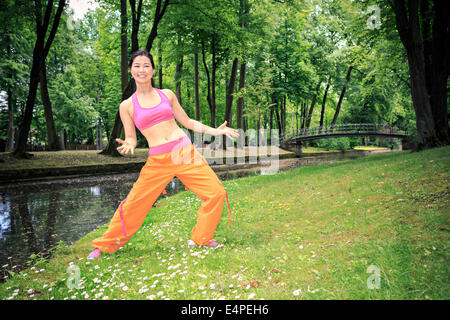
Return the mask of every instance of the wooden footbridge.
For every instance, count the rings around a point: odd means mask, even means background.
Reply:
[[[285,143],[296,143],[304,141],[327,138],[359,136],[369,136],[393,138],[406,139],[410,137],[407,130],[385,124],[363,123],[358,124],[339,124],[332,126],[325,126],[327,127],[319,126],[310,128],[306,128],[299,130],[289,131],[284,135],[280,136],[280,144]]]

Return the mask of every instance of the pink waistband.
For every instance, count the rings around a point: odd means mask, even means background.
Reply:
[[[163,144],[152,147],[149,148],[149,156],[154,155],[169,153],[180,149],[187,145],[191,144],[191,142],[187,135],[176,140]]]

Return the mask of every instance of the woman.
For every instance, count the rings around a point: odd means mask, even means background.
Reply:
[[[146,50],[139,50],[132,54],[130,65],[130,72],[136,83],[136,91],[131,97],[121,103],[119,109],[120,115],[125,131],[125,140],[116,139],[121,145],[116,149],[123,154],[133,153],[137,143],[135,127],[139,129],[148,142],[149,148],[149,156],[136,182],[125,200],[120,204],[113,217],[106,232],[99,238],[94,240],[92,244],[95,249],[89,254],[88,259],[95,259],[99,257],[101,252],[112,253],[124,245],[141,226],[148,212],[168,183],[176,176],[203,201],[198,213],[197,223],[192,231],[190,243],[194,243],[200,246],[215,246],[219,245],[212,239],[221,217],[224,199],[228,196],[220,181],[204,159],[194,147],[185,132],[177,125],[176,120],[187,129],[216,136],[225,135],[231,138],[239,137],[237,130],[227,127],[225,122],[217,128],[212,128],[189,118],[179,103],[174,93],[169,89],[160,90],[152,86],[152,77],[155,69],[153,58]]]

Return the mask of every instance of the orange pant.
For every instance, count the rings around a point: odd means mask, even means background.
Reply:
[[[183,183],[203,201],[198,211],[197,222],[191,233],[191,239],[198,245],[205,245],[212,239],[222,214],[224,198],[228,196],[222,184],[214,172],[209,166],[203,156],[190,144],[178,150],[166,153],[149,156],[144,166],[141,170],[138,180],[134,184],[127,197],[120,205],[110,222],[108,230],[101,237],[94,240],[91,244],[103,252],[111,253],[117,250],[127,242],[141,226],[146,216],[154,203],[170,181],[176,176]]]

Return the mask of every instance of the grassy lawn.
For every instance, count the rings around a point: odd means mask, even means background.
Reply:
[[[236,224],[229,229],[225,203],[223,216],[215,235],[215,241],[225,243],[224,247],[217,250],[187,247],[187,241],[195,222],[200,200],[189,190],[159,201],[157,208],[152,208],[142,227],[124,247],[110,255],[105,254],[97,261],[87,261],[86,257],[91,250],[90,242],[107,230],[105,225],[90,233],[72,246],[59,245],[50,261],[36,261],[34,266],[15,275],[0,285],[0,299],[266,299],[449,299],[449,241],[450,146],[416,153],[406,151],[373,155],[365,158],[326,165],[303,167],[273,175],[254,176],[225,182]],[[71,266],[79,271],[79,288],[69,289],[68,285],[77,283],[67,270]],[[379,272],[379,288],[368,288],[374,278],[373,268]]]

